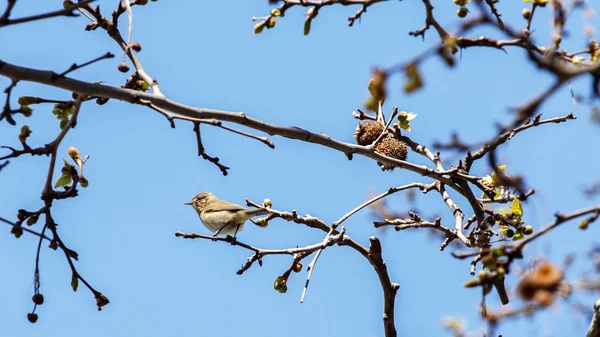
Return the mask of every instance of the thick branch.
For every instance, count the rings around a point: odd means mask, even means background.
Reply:
[[[399,288],[399,284],[395,283],[390,280],[386,265],[382,257],[382,248],[379,239],[373,236],[369,238],[371,244],[368,253],[368,258],[377,273],[383,290],[384,298],[383,319],[385,335],[387,337],[393,337],[397,336],[394,319],[395,298],[397,291]]]
[[[365,146],[356,145],[335,140],[323,133],[317,134],[294,126],[280,126],[264,122],[248,116],[244,113],[192,107],[170,100],[163,96],[127,89],[80,81],[69,78],[56,78],[56,73],[16,66],[0,61],[0,74],[15,79],[45,84],[88,95],[115,99],[138,104],[141,100],[148,101],[157,107],[188,117],[206,119],[215,119],[239,124],[272,135],[277,135],[287,138],[318,144],[341,152],[347,155],[356,154],[365,156],[391,167],[399,167],[440,181],[458,192],[462,193],[461,189],[452,182],[449,177],[424,166],[419,165],[385,156],[374,151]]]

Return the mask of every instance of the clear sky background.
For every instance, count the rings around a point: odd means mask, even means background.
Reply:
[[[378,192],[413,181],[430,181],[405,170],[382,173],[374,161],[357,155],[351,162],[341,153],[316,145],[274,136],[275,149],[220,129],[202,126],[207,153],[218,156],[232,170],[225,178],[214,165],[198,157],[192,124],[179,122],[173,130],[163,116],[146,108],[112,100],[101,108],[93,103],[84,105],[76,128],[69,133],[59,151],[65,159],[70,145],[91,156],[84,169],[91,185],[76,198],[55,202],[52,210],[65,243],[79,253],[78,271],[112,302],[99,313],[93,297],[82,284],[75,294],[70,287],[70,271],[62,253],[43,248],[41,259],[41,290],[46,299],[36,324],[27,323],[26,314],[30,311],[37,237],[26,234],[16,241],[7,225],[0,233],[0,335],[17,337],[57,334],[64,336],[340,336],[383,337],[381,288],[368,261],[346,246],[325,249],[314,272],[305,303],[299,303],[307,272],[291,275],[286,295],[273,290],[273,280],[289,266],[290,256],[269,257],[240,276],[235,273],[251,253],[225,244],[175,238],[175,230],[208,234],[191,207],[182,205],[200,191],[209,191],[226,200],[243,205],[245,197],[258,202],[270,197],[276,209],[310,214],[331,223],[365,200],[370,190]],[[294,8],[271,29],[254,36],[252,17],[268,15],[270,8],[265,0],[246,1],[161,1],[134,8],[133,40],[142,43],[139,59],[170,99],[193,106],[239,111],[274,124],[297,126],[351,143],[356,121],[350,114],[364,103],[372,68],[405,62],[438,41],[435,31],[428,32],[425,41],[407,35],[425,24],[422,1],[393,1],[372,6],[356,26],[347,28],[347,18],[359,8],[335,6],[322,9],[309,36],[302,36],[303,10]],[[426,87],[409,97],[402,92],[403,76],[392,77],[385,111],[396,105],[402,110],[418,113],[410,137],[429,146],[436,140],[448,140],[455,129],[467,143],[488,139],[496,133],[495,123],[508,123],[512,118],[509,108],[522,104],[551,84],[551,77],[532,66],[521,49],[507,48],[508,54],[494,49],[475,48],[464,50],[456,68],[450,70],[437,57],[422,64]],[[424,231],[384,232],[374,229],[369,211],[362,211],[345,223],[349,236],[368,246],[368,236],[379,235],[391,279],[400,284],[396,305],[398,336],[446,336],[440,321],[449,314],[465,317],[472,332],[482,327],[478,312],[480,291],[461,287],[469,276],[469,261],[457,261]],[[555,211],[569,211],[598,203],[580,193],[585,184],[600,178],[596,150],[600,129],[591,123],[589,106],[574,107],[566,87],[555,94],[539,110],[548,118],[574,112],[579,119],[563,124],[542,126],[516,136],[497,153],[510,174],[523,174],[537,192],[526,205],[524,220],[537,229],[552,220]],[[86,17],[47,20],[0,29],[0,59],[18,65],[61,72],[74,63],[86,62],[109,51],[118,57],[74,72],[73,78],[121,86],[128,76],[116,70],[121,52],[104,31],[85,32]],[[28,156],[16,159],[0,173],[0,216],[16,220],[17,209],[38,210],[49,158]],[[502,336],[582,336],[590,321],[562,303],[531,321],[517,320],[501,327]],[[309,245],[321,241],[324,233],[278,219],[264,229],[249,224],[237,238],[255,246],[272,249]],[[559,261],[569,252],[590,249],[600,236],[598,223],[583,233],[574,222],[565,224],[527,250],[527,258],[544,255]],[[50,105],[36,107],[29,120],[17,115],[18,124],[28,123],[33,131],[28,144],[39,146],[54,138],[59,129]],[[438,195],[418,195],[417,205],[423,214],[439,214],[446,226],[454,220]],[[567,27],[572,36],[563,45],[572,51],[587,47],[581,11],[574,12]],[[71,93],[21,82],[14,91],[14,105],[21,94],[69,100]],[[59,8],[61,1],[18,1],[13,13],[14,18]],[[436,18],[452,32],[457,26],[456,6],[450,1],[434,1]],[[522,1],[504,1],[498,6],[506,22],[523,28]],[[549,41],[549,7],[533,20],[538,43]],[[19,128],[0,123],[0,144],[17,146]],[[404,194],[389,197],[389,205],[399,211],[409,210]],[[577,94],[588,94],[591,81],[586,78],[572,83]],[[107,16],[116,6],[116,0],[98,1]],[[590,308],[598,293],[577,299]],[[473,171],[483,176],[489,169],[483,161]],[[409,152],[409,160],[427,165],[418,155]],[[498,308],[497,296],[489,296],[490,307]],[[580,269],[573,269],[566,278],[578,278]],[[489,34],[490,29],[481,29],[470,36]],[[514,286],[518,279],[509,275],[507,285]],[[451,159],[454,154],[442,152],[442,158]],[[3,89],[10,82],[0,78]],[[510,304],[521,305],[515,297]]]

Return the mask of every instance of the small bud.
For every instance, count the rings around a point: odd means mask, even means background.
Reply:
[[[529,20],[531,16],[531,10],[527,8],[526,8],[522,10],[522,15],[524,19]]]
[[[478,279],[473,279],[469,280],[464,283],[464,287],[469,288],[471,288],[476,287],[481,285],[481,281]]]
[[[38,216],[36,215],[32,215],[34,216],[29,217],[26,223],[28,226],[32,226],[33,225],[38,221]]]
[[[22,106],[27,106],[31,104],[36,104],[37,102],[37,98],[32,96],[22,96],[18,98],[18,104]]]
[[[32,300],[36,305],[42,305],[44,302],[44,297],[43,295],[38,293],[38,294],[33,295]]]
[[[524,227],[523,232],[526,235],[531,235],[533,232],[533,230],[532,226],[528,225]]]
[[[140,52],[142,49],[141,44],[139,42],[135,42],[130,45],[130,47],[131,49],[137,52]]]
[[[275,8],[271,10],[270,14],[275,17],[277,17],[281,16],[281,11],[279,9]]]
[[[13,226],[12,230],[11,228],[11,234],[13,234],[17,239],[21,237],[23,235],[23,231],[21,227],[16,226]]]
[[[288,289],[287,284],[285,285],[277,291],[279,291],[279,293],[286,293]]]
[[[259,219],[255,221],[255,224],[262,228],[266,228],[268,225],[268,221],[264,218],[259,218]]]
[[[556,44],[560,44],[562,41],[562,36],[559,34],[555,34],[553,37],[553,39]]]
[[[100,293],[97,293],[95,297],[95,298],[97,302],[98,311],[101,311],[103,307],[109,304],[110,302],[108,298],[104,295]],[[157,0],[152,0],[155,1]]]
[[[140,6],[143,6],[147,4],[148,2],[148,0],[136,0],[136,4]]]
[[[278,291],[279,291],[284,287],[286,287],[287,280],[281,276],[277,277],[274,283],[274,289]]]
[[[34,313],[28,313],[27,316],[28,321],[31,323],[36,323],[38,319],[38,315]]]
[[[266,22],[266,26],[269,30],[270,29],[276,26],[277,21],[275,17],[270,17]]]
[[[265,199],[263,202],[263,206],[267,208],[268,208],[272,207],[272,203],[270,199]]]
[[[28,212],[23,209],[19,209],[18,212],[17,216],[18,220],[22,221],[27,218],[28,214]]]
[[[129,66],[128,66],[124,63],[122,63],[118,65],[118,69],[119,71],[124,73],[129,71]]]
[[[136,83],[136,86],[143,91],[147,91],[149,89],[149,85],[146,81],[140,80],[139,79]]]
[[[83,188],[87,188],[89,185],[89,184],[88,180],[84,177],[82,177],[79,181],[80,186]]]
[[[467,15],[469,11],[468,8],[464,7],[462,7],[458,9],[456,13],[458,17],[463,18],[465,18]]]
[[[303,267],[301,263],[296,263],[293,268],[293,271],[297,273],[298,273],[302,270],[302,266]]]
[[[96,103],[99,105],[103,105],[109,101],[109,98],[100,97],[96,99]]]
[[[78,150],[74,147],[69,147],[68,152],[69,156],[75,161],[80,160],[80,156]]]
[[[408,113],[404,111],[401,111],[398,115],[398,117],[397,117],[400,122],[404,122],[407,121],[408,117]]]
[[[69,7],[74,5],[72,1],[68,0],[65,0],[63,3],[63,8],[65,8],[65,9]]]
[[[303,28],[303,33],[305,36],[309,35],[311,28],[311,23],[312,19],[310,17],[305,20]]]
[[[589,220],[585,219],[586,220],[582,220],[579,224],[579,228],[582,230],[586,230],[588,228],[589,224]]]
[[[58,246],[57,241],[54,241],[54,240],[49,244],[49,248],[55,250],[57,250]]]
[[[27,106],[22,106],[20,110],[21,110],[22,114],[26,117],[30,117],[32,115],[33,109]]]
[[[27,138],[30,136],[32,131],[31,130],[28,125],[24,125],[23,127],[22,125],[21,131],[18,137],[21,143],[25,143]]]
[[[264,22],[260,22],[255,25],[253,30],[254,32],[254,34],[260,34],[263,30],[265,25]]]

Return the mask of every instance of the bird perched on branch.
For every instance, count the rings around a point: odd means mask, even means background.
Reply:
[[[260,209],[248,209],[239,205],[218,199],[216,196],[209,192],[203,192],[196,195],[191,201],[184,204],[193,206],[205,227],[214,233],[214,237],[223,234],[236,236],[237,232],[241,230],[246,221],[254,217],[268,214],[268,211]]]

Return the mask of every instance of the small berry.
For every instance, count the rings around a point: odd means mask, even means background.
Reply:
[[[506,237],[511,238],[515,235],[515,234],[514,230],[510,229],[508,229],[505,233]]]
[[[100,97],[96,99],[96,103],[99,105],[102,105],[108,102],[109,99],[108,98]]]
[[[86,188],[90,185],[89,184],[88,180],[84,177],[82,177],[79,182],[81,187],[84,188]]]
[[[139,42],[135,42],[130,45],[130,48],[137,52],[140,52],[142,49],[141,44]]]
[[[32,300],[36,305],[42,305],[44,302],[44,297],[43,295],[38,293],[38,294],[33,295]]]
[[[297,273],[301,271],[303,266],[302,265],[301,263],[296,263],[293,268],[293,271]]]
[[[38,318],[38,315],[34,313],[28,313],[27,316],[28,321],[32,323],[36,323]]]
[[[129,71],[129,66],[128,66],[124,63],[122,63],[118,65],[118,69],[119,71],[124,73]]]

